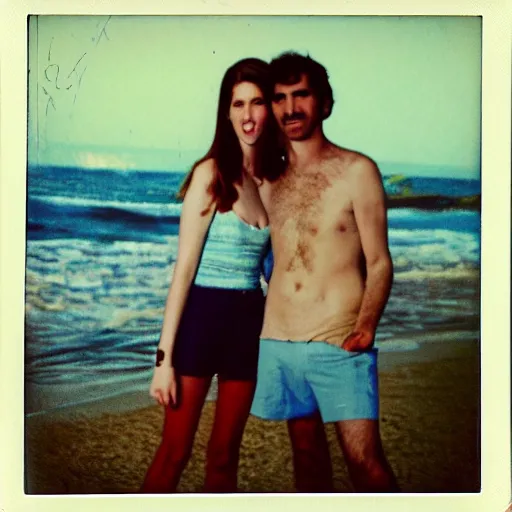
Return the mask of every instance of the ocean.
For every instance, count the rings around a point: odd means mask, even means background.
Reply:
[[[33,413],[148,387],[161,325],[163,309],[175,261],[180,210],[175,194],[184,176],[183,172],[89,170],[78,168],[30,167],[28,171],[25,354],[26,412]],[[377,346],[382,350],[414,350],[418,345],[413,340],[415,333],[451,330],[463,339],[465,333],[474,334],[479,332],[480,213],[478,209],[461,209],[392,208],[388,210],[390,247],[395,269],[394,286],[377,334]],[[480,182],[475,180],[411,177],[406,179],[407,194],[463,197],[480,195]],[[401,181],[385,177],[385,185],[389,194],[399,194]],[[446,285],[451,279],[457,286]]]

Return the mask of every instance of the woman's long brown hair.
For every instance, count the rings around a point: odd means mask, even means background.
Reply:
[[[229,119],[229,112],[234,86],[242,82],[251,82],[260,88],[269,112],[265,128],[257,143],[255,176],[259,178],[273,181],[279,177],[284,170],[284,152],[280,142],[280,134],[275,120],[271,111],[271,100],[273,92],[273,85],[270,81],[269,64],[257,58],[248,58],[237,62],[227,70],[221,84],[218,106],[215,134],[211,147],[205,155],[195,163],[185,179],[177,195],[180,200],[184,198],[190,184],[195,168],[204,161],[212,158],[215,162],[215,176],[209,190],[220,212],[229,211],[239,195],[235,188],[235,183],[240,183],[242,179],[243,157],[239,141]]]

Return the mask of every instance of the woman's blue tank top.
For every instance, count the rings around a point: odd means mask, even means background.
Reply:
[[[262,262],[270,246],[270,235],[268,227],[258,228],[250,225],[240,219],[232,209],[231,211],[224,213],[216,213],[210,225],[194,282],[196,285],[208,287],[247,290],[260,287],[260,279],[262,272]]]

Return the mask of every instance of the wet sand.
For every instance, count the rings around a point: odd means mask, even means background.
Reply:
[[[474,340],[426,342],[417,351],[381,353],[380,359],[381,431],[385,450],[402,490],[409,493],[443,493],[480,492],[480,457],[479,448],[480,374],[478,342]],[[100,402],[26,418],[26,492],[30,494],[76,494],[133,493],[137,491],[159,442],[163,417],[161,409],[138,392]],[[242,443],[238,485],[242,492],[294,492],[291,453],[285,422],[266,422],[250,416]],[[185,493],[200,492],[203,479],[204,457],[216,402],[207,402],[204,408],[191,459],[183,475],[179,491]],[[340,493],[353,492],[332,424],[327,426],[335,477],[335,490]]]

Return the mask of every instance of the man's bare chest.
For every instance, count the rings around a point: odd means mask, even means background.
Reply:
[[[321,213],[322,207],[328,193],[332,188],[332,181],[328,177],[321,173],[317,173],[298,177],[295,176],[286,177],[281,180],[274,187],[270,196],[270,213],[275,224],[281,224],[290,218],[295,218],[297,221],[299,216],[311,218]]]
[[[352,214],[352,208],[349,190],[344,181],[323,172],[286,176],[273,186],[269,199],[269,215],[270,221],[278,230],[286,226],[287,230],[296,228],[301,231],[320,230],[341,221]]]

